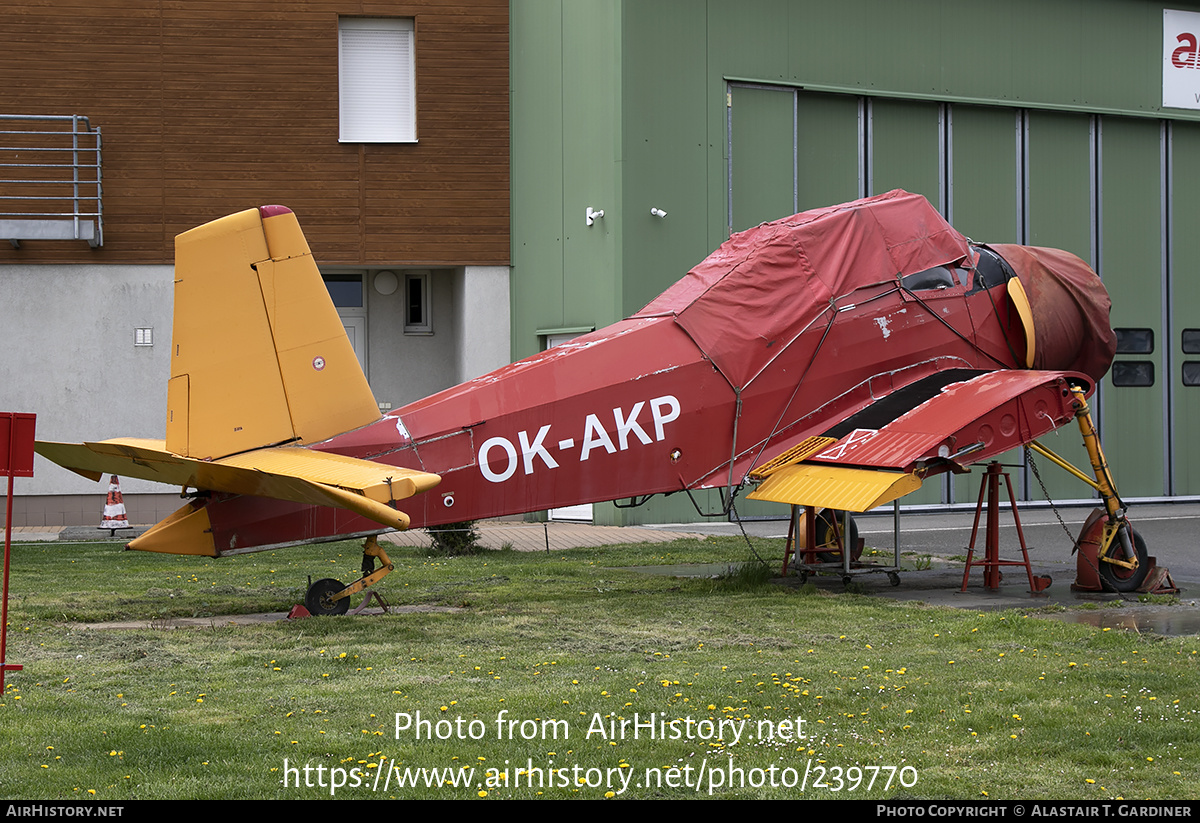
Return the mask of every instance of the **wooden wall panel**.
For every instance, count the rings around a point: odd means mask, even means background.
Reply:
[[[10,5],[0,35],[0,76],[12,78],[0,114],[84,114],[103,132],[104,247],[90,251],[83,242],[22,242],[22,249],[0,248],[0,262],[162,263],[172,261],[174,234],[224,214],[266,203],[284,204],[296,211],[320,262],[345,265],[507,264],[509,260],[509,196],[508,3],[501,0],[429,0],[417,3],[263,0],[249,5],[213,0],[67,0],[51,3],[22,0]],[[337,36],[339,16],[384,15],[414,18],[417,71],[417,144],[339,144]]]

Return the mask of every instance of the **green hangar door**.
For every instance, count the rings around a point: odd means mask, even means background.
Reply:
[[[1169,493],[1168,408],[1171,377],[1166,358],[1169,342],[1162,333],[1165,310],[1166,273],[1164,251],[1167,238],[1164,193],[1165,129],[1158,120],[1097,116],[1095,134],[1098,239],[1095,265],[1112,298],[1111,322],[1117,333],[1117,356],[1101,390],[1100,417],[1103,445],[1119,491],[1124,498],[1159,496]]]
[[[867,196],[879,194],[895,189],[901,189],[922,195],[945,216],[945,176],[944,107],[939,104],[870,98],[862,100],[862,135],[861,152]],[[943,476],[924,483],[921,489],[903,498],[903,505],[939,504],[947,501],[948,477]],[[807,163],[816,164],[820,159],[812,156]]]
[[[1035,110],[1023,112],[1019,135],[1020,196],[1022,201],[1019,242],[1026,245],[1057,248],[1073,253],[1095,268],[1096,262],[1094,251],[1096,239],[1093,118],[1084,114]],[[1029,455],[1035,471],[1027,473],[1025,479],[1026,494],[1030,499],[1075,500],[1093,497],[1092,490],[1043,458]],[[1068,425],[1041,439],[1042,443],[1090,475],[1090,465],[1077,426]],[[1095,409],[1097,403],[1095,395],[1091,401]]]
[[[1168,275],[1168,328],[1157,343],[1169,373],[1160,376],[1171,392],[1170,419],[1171,493],[1175,495],[1200,495],[1200,261],[1195,251],[1196,227],[1200,226],[1200,199],[1191,194],[1200,178],[1200,124],[1177,122],[1168,123],[1167,132]]]

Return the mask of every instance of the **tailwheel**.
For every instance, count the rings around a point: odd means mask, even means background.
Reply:
[[[311,615],[343,615],[349,610],[349,596],[343,597],[335,601],[332,597],[346,588],[339,580],[326,578],[317,581],[308,588],[305,599],[305,606]]]
[[[1100,558],[1098,571],[1104,583],[1117,592],[1127,593],[1136,591],[1143,583],[1149,570],[1148,553],[1143,537],[1127,523],[1121,526],[1121,532],[1113,539],[1106,557]],[[1133,569],[1110,560],[1133,564]],[[1120,538],[1127,532],[1129,536],[1128,544]]]
[[[363,545],[362,578],[347,586],[334,579],[322,579],[310,585],[305,601],[305,606],[312,615],[343,615],[349,610],[350,598],[366,590],[394,570],[394,565],[384,550],[379,546],[375,536],[369,536]],[[359,607],[355,610],[356,614],[365,607],[370,597],[369,592]],[[381,567],[376,570],[375,565],[376,558],[381,562]],[[344,595],[336,600],[333,598],[344,591]]]
[[[843,545],[842,534],[845,514],[840,510],[824,509],[816,516],[815,543],[818,550],[817,558],[822,562],[840,562],[842,558],[841,549]],[[852,560],[857,561],[861,553],[858,545],[859,539],[857,522],[851,516],[848,543]],[[821,551],[821,549],[833,549],[833,551]]]

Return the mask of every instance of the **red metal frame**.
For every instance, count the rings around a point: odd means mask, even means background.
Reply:
[[[1002,471],[1002,464],[993,460],[982,477],[979,497],[965,566],[961,591],[966,591],[971,568],[975,566],[984,567],[984,587],[993,590],[999,590],[1001,577],[1000,566],[1023,566],[1027,573],[1031,593],[1037,593],[1048,587],[1051,581],[1049,577],[1035,577],[1032,573],[1026,544],[1009,473]],[[1002,560],[999,555],[999,477],[1004,478],[1021,549],[1023,560]],[[987,522],[985,528],[985,558],[980,561],[973,560],[980,519],[983,510],[985,494],[987,498]]]
[[[33,471],[35,428],[36,415],[28,413],[11,413],[0,413],[0,456],[3,460],[0,470],[0,476],[8,476],[5,515],[5,528],[2,599],[0,599],[0,697],[5,691],[5,672],[23,670],[21,664],[10,664],[6,662],[6,651],[7,615],[11,542],[12,506],[14,476],[32,477]]]
[[[800,506],[792,506],[793,513],[789,520],[789,532],[786,542],[782,570],[782,575],[787,576],[789,563],[793,555],[800,562],[806,565],[815,565],[821,562],[818,557],[819,551],[841,558],[844,566],[843,548],[847,541],[842,538],[843,524],[834,516],[832,523],[836,545],[819,549],[816,545],[816,506],[804,506],[805,516],[805,545],[803,549],[796,545],[796,528],[797,518],[794,511]],[[855,559],[857,550],[851,547],[851,558]]]

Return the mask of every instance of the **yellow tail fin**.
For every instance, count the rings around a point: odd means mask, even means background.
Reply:
[[[201,459],[212,459],[284,442],[314,443],[378,420],[380,413],[293,212],[283,207],[269,206],[233,214],[177,236],[174,317],[165,447],[171,453]]]

